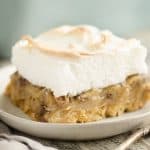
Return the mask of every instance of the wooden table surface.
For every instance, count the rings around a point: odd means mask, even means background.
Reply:
[[[49,145],[57,148],[60,150],[115,150],[116,147],[120,144],[126,139],[127,139],[131,132],[130,132],[105,139],[91,141],[81,142],[83,141],[78,142],[68,141],[62,141],[52,140],[42,139],[30,136],[20,132],[5,125],[4,123],[0,122],[0,133],[5,132],[3,133],[8,133],[22,135],[32,138],[46,145]],[[138,141],[132,145],[130,146],[129,150],[150,150],[150,135],[148,135],[142,138]],[[9,65],[9,61],[5,60],[7,61],[0,61],[0,67],[4,67],[7,65]]]

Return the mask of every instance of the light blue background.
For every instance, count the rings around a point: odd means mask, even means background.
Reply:
[[[138,31],[150,28],[150,0],[0,0],[0,56],[6,57],[10,56],[10,51],[12,46],[15,42],[17,40],[24,34],[32,34],[33,36],[43,31],[45,31],[52,27],[57,26],[64,24],[88,24],[95,25],[102,29],[108,29],[119,35],[126,35],[134,33]]]

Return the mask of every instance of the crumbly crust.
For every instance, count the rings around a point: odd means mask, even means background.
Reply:
[[[45,122],[66,123],[79,123],[95,121],[99,120],[103,118],[111,117],[121,115],[122,113],[134,111],[139,109],[143,107],[147,102],[150,98],[150,82],[144,76],[140,75],[133,75],[128,77],[123,83],[112,85],[108,87],[100,89],[92,89],[88,91],[82,93],[76,96],[63,96],[56,98],[53,94],[51,90],[43,87],[36,86],[32,84],[28,81],[22,77],[16,72],[11,76],[11,80],[4,94],[10,98],[12,102],[20,108],[34,120],[39,121]]]

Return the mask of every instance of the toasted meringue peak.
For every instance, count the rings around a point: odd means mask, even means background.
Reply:
[[[22,41],[26,43],[25,45],[19,45],[25,47],[36,48],[42,52],[46,53],[47,54],[66,57],[78,57],[91,55],[103,52],[107,52],[116,51],[121,49],[122,50],[128,48],[128,46],[132,46],[140,44],[140,42],[136,40],[132,39],[126,40],[120,38],[114,35],[109,31],[101,31],[97,28],[92,26],[86,25],[82,25],[78,26],[64,26],[56,28],[42,34],[35,38],[33,38],[30,36],[24,36],[21,41],[22,44]]]

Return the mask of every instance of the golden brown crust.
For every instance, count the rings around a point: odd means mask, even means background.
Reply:
[[[5,93],[10,98],[13,103],[19,107],[26,113],[34,120],[47,122],[68,123],[88,122],[95,121],[108,117],[117,116],[125,112],[134,111],[144,106],[150,98],[150,82],[146,81],[145,77],[139,75],[135,75],[127,78],[125,82],[121,84],[114,85],[101,89],[92,89],[86,92],[84,92],[76,96],[70,97],[72,96],[64,96],[55,98],[51,90],[41,87],[33,85],[29,82],[23,78],[17,73],[16,73],[11,76],[11,81],[8,86]]]

